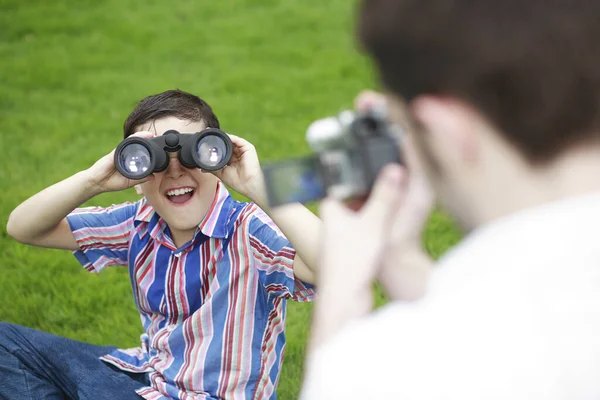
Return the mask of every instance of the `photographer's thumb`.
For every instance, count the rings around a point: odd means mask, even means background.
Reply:
[[[391,164],[383,168],[379,173],[368,200],[361,211],[363,217],[371,222],[374,226],[391,227],[392,223],[392,218],[395,214],[400,204],[403,191],[402,192],[403,183],[406,178],[406,173],[400,165]]]

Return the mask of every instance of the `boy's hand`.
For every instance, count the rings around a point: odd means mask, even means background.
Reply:
[[[85,171],[91,188],[96,194],[99,193],[124,190],[138,184],[154,179],[154,175],[151,175],[141,180],[131,180],[121,175],[116,169],[114,163],[114,156],[115,150],[100,159],[91,167]],[[152,132],[142,131],[131,135],[146,138],[151,138],[155,136]]]
[[[227,166],[220,170],[212,172],[228,186],[237,192],[245,196],[262,207],[265,205],[266,200],[265,191],[264,178],[255,147],[251,143],[244,139],[230,134],[229,136],[233,144],[233,152],[231,160]]]

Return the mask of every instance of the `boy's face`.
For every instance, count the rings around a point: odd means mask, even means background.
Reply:
[[[153,174],[155,178],[136,187],[139,194],[143,194],[148,202],[167,223],[172,233],[179,232],[193,231],[202,220],[210,207],[215,196],[218,179],[213,174],[201,172],[198,168],[189,169],[182,166],[178,159],[177,153],[169,153],[169,164],[165,171]],[[206,128],[204,122],[192,122],[172,117],[166,117],[145,124],[136,128],[136,131],[149,131],[158,136],[171,129],[176,130],[181,133],[196,133]]]

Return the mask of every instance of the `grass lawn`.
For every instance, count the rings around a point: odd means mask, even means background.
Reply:
[[[0,173],[0,320],[20,324],[91,343],[127,347],[137,346],[142,327],[133,302],[126,269],[116,268],[95,276],[84,271],[69,253],[20,245],[7,236],[5,228],[9,213],[22,201],[43,188],[88,167],[119,144],[123,120],[141,97],[178,87],[202,96],[213,106],[225,130],[243,136],[255,144],[263,162],[308,153],[304,138],[305,127],[313,120],[351,106],[354,95],[364,87],[376,87],[368,61],[355,52],[352,28],[354,4],[346,0],[222,0],[216,1],[52,0],[0,0]],[[299,389],[311,305],[290,304],[287,329],[288,345],[278,393],[281,399],[295,399]],[[435,214],[426,233],[426,246],[436,257],[458,240],[459,234],[447,218]],[[92,204],[103,205],[136,199],[133,190],[99,196]]]

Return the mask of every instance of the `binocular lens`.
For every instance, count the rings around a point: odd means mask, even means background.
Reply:
[[[134,179],[140,179],[146,175],[151,166],[151,158],[148,149],[144,146],[138,143],[133,143],[124,147],[119,154],[119,160],[121,168]]]
[[[214,135],[207,135],[198,141],[197,147],[196,151],[197,151],[198,160],[202,165],[204,167],[214,168],[218,166],[223,162],[228,150],[227,145],[221,137]]]

